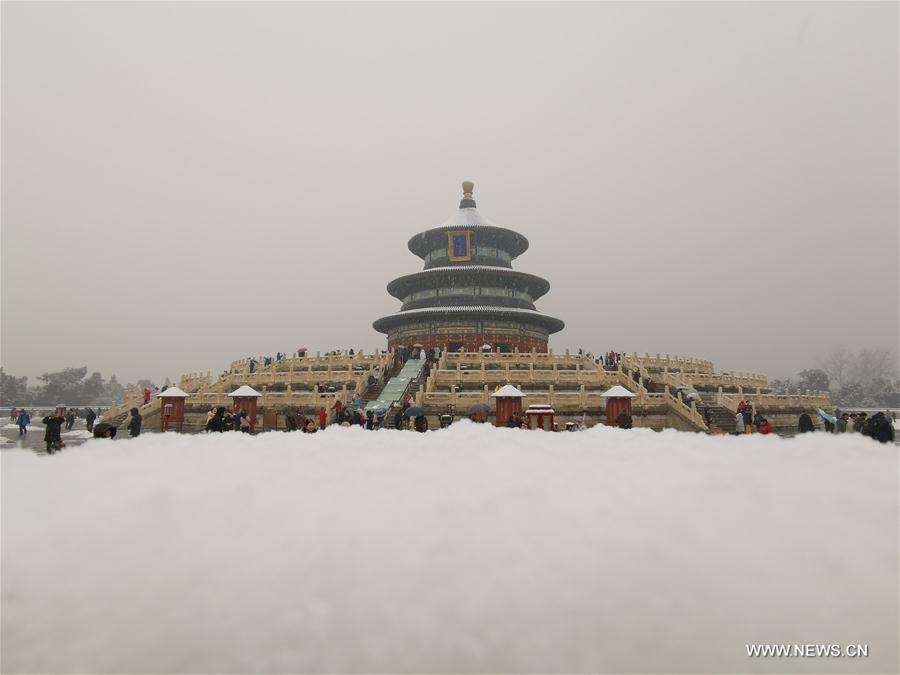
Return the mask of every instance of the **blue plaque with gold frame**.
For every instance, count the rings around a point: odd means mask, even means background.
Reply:
[[[470,239],[471,231],[450,231],[447,233],[448,239],[448,260],[451,262],[471,261],[471,252]]]

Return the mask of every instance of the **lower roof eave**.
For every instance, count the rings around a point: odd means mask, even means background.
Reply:
[[[560,331],[565,327],[565,323],[560,319],[532,310],[510,308],[458,306],[454,307],[426,308],[399,312],[379,319],[373,322],[373,327],[376,331],[386,334],[397,325],[401,325],[410,321],[418,321],[430,317],[437,317],[450,319],[458,317],[483,317],[487,315],[494,315],[540,325],[552,334]]]

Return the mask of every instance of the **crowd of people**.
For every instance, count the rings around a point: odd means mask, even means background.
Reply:
[[[236,431],[246,433],[251,433],[253,425],[251,418],[245,409],[238,406],[231,411],[223,406],[215,406],[208,411],[205,427],[205,431],[209,433],[215,432],[219,433],[227,431]]]
[[[735,417],[735,429],[734,434],[738,435],[758,433],[765,435],[773,433],[773,428],[769,421],[759,412],[754,410],[750,401],[741,400],[738,405]],[[707,407],[704,411],[704,417],[709,427],[711,423],[709,410]]]
[[[63,431],[71,431],[79,417],[78,412],[75,408],[59,408],[52,413],[45,415],[41,420],[44,426],[44,437],[45,449],[48,454],[54,454],[67,446],[62,438]],[[99,415],[91,408],[87,408],[84,412],[86,430],[96,438],[113,438],[117,432],[117,427],[109,423],[101,423],[94,425]],[[23,408],[12,411],[15,421],[19,428],[19,437],[24,437],[28,432],[27,426],[32,422],[32,414]],[[141,430],[142,418],[137,408],[131,408],[130,417],[126,422],[126,427],[131,437],[137,437]]]
[[[836,419],[836,423],[825,420],[826,430],[835,433],[858,433],[883,443],[893,442],[895,439],[894,420],[890,413],[878,411],[870,417],[866,412],[854,413],[843,412]]]
[[[848,433],[858,433],[882,443],[895,442],[894,418],[889,412],[877,412],[870,416],[866,412],[854,413],[843,412],[834,417],[820,412],[825,432],[837,434]],[[735,422],[734,435],[741,435],[758,433],[764,435],[774,433],[774,427],[762,413],[755,410],[750,400],[740,400],[734,418]],[[798,418],[797,429],[798,433],[807,433],[817,431],[812,415],[808,413],[801,413]],[[704,408],[703,414],[708,427],[712,427],[712,419],[709,408]]]
[[[607,369],[616,369],[621,362],[622,358],[622,352],[618,352],[611,350],[595,359],[595,365],[601,365]],[[579,350],[580,354],[581,350]]]
[[[10,420],[18,426],[20,437],[26,436],[28,432],[28,425],[32,423],[32,417],[33,413],[23,408],[15,408],[11,410]],[[62,417],[61,427],[68,431],[72,430],[79,416],[78,412],[76,408],[70,408],[63,414],[54,413],[53,418]],[[94,423],[99,415],[90,407],[83,412],[87,430],[92,432]]]

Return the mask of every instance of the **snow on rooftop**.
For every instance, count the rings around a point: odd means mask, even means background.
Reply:
[[[511,384],[506,384],[498,390],[492,393],[491,396],[496,398],[505,397],[518,397],[523,398],[527,396],[526,394]]]
[[[636,395],[620,385],[615,385],[601,395],[602,398],[632,398]]]
[[[261,397],[262,395],[254,389],[248,385],[244,385],[227,395],[230,397]]]
[[[189,397],[190,395],[185,392],[178,387],[174,386],[169,386],[165,391],[161,391],[157,396],[161,398]]]
[[[596,427],[580,433],[540,433],[459,422],[444,431],[422,433],[333,428],[314,434],[142,434],[138,439],[94,440],[49,457],[9,448],[2,451],[2,627],[4,672],[604,672],[897,671],[898,453],[859,435],[806,434],[793,440],[764,436],[725,437]],[[867,659],[747,659],[744,645],[758,641],[868,643]]]

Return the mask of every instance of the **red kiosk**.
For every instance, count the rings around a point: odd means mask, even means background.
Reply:
[[[632,416],[632,404],[631,399],[636,396],[621,385],[615,385],[600,396],[606,399],[606,426],[617,426],[616,420],[623,411]]]
[[[242,409],[247,413],[250,423],[250,429],[251,433],[255,433],[255,429],[257,418],[257,401],[262,395],[251,387],[247,385],[243,385],[228,395],[233,398],[233,406]]]
[[[532,404],[526,409],[525,414],[526,415],[529,429],[541,429],[547,431],[554,431],[554,420],[555,412],[551,406],[544,404]]]
[[[505,426],[508,420],[515,412],[522,413],[522,400],[526,395],[515,387],[508,383],[490,396],[496,400],[496,426],[501,427]]]
[[[169,387],[164,391],[160,392],[157,397],[161,399],[160,418],[161,432],[166,432],[170,425],[174,425],[176,432],[181,433],[183,427],[184,417],[185,399],[190,395],[177,387]]]

